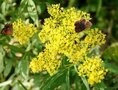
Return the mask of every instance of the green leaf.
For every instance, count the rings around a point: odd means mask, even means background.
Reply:
[[[102,82],[97,84],[93,87],[97,88],[94,90],[103,90],[107,88],[107,87],[103,81]]]
[[[87,90],[90,90],[89,85],[85,77],[81,77],[82,80],[85,85]]]
[[[118,74],[118,65],[114,63],[111,63],[105,62],[105,66],[109,71],[113,73]]]
[[[7,77],[11,71],[13,63],[13,60],[11,59],[4,59],[8,61],[7,62],[4,72],[4,76]]]
[[[75,90],[86,90],[86,89],[85,85],[81,82],[81,78],[77,75],[75,79]]]
[[[5,53],[2,47],[0,45],[0,74],[4,69],[4,63],[3,58],[5,55]]]
[[[41,75],[36,73],[37,74],[33,74],[31,77],[35,80],[34,81],[35,86],[40,86],[43,80],[42,81],[43,77]],[[43,76],[44,76],[44,75],[43,74]]]
[[[30,51],[32,48],[32,44],[30,43],[28,43],[28,45],[26,49],[26,52]]]
[[[23,57],[21,61],[21,72],[23,72],[23,74],[28,75],[29,71],[29,61],[30,57],[27,52]]]
[[[20,73],[21,67],[21,61],[19,61],[15,66],[15,72],[16,74]]]
[[[47,2],[51,4],[55,2],[55,0],[47,0]]]
[[[13,87],[13,89],[11,90],[27,90],[23,88],[20,84],[16,83]]]
[[[35,4],[33,0],[28,0],[28,4],[27,8],[29,15],[36,25],[38,26],[38,15]]]
[[[6,13],[6,2],[4,2],[1,4],[2,14],[5,15]]]
[[[113,62],[114,60],[118,65],[118,43],[115,43],[113,44],[105,50],[102,56],[104,60],[111,61]]]
[[[68,68],[66,76],[66,88],[67,86],[66,90],[70,90],[70,79],[69,74],[70,72]]]
[[[63,84],[65,82],[66,76],[67,71],[65,70],[63,71],[61,71],[51,77],[50,77],[45,81],[47,82],[44,82],[41,86],[41,90],[53,90],[58,87],[58,86]]]
[[[19,15],[22,15],[23,11],[25,11],[27,6],[28,0],[22,0],[20,4],[20,6],[18,10],[19,12],[18,11]]]
[[[46,9],[46,4],[45,3],[41,3],[39,7],[37,5],[37,10],[39,14],[44,12]],[[40,10],[41,10],[41,11],[40,12]]]
[[[96,16],[99,16],[101,8],[102,8],[102,0],[99,0],[98,2],[98,6],[96,14]]]
[[[24,48],[11,45],[8,45],[10,44],[3,42],[5,41],[1,41],[0,44],[4,46],[6,45],[7,46],[13,51],[16,52],[20,52],[24,53],[25,49],[24,51]]]

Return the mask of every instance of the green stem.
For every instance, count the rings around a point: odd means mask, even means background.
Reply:
[[[99,0],[98,4],[97,13],[96,11],[96,16],[98,16],[102,7],[102,0]]]
[[[66,77],[67,89],[68,90],[70,90],[70,80],[69,73],[70,75],[69,69],[69,67],[67,73]]]
[[[81,77],[81,78],[87,89],[87,90],[91,90],[90,89],[89,85],[85,77]]]
[[[81,78],[87,89],[87,90],[91,90],[90,89],[89,85],[85,77],[81,77]],[[77,67],[74,65],[75,71],[78,73]]]
[[[76,0],[69,0],[69,2],[68,7],[72,7],[76,2]]]
[[[21,84],[22,87],[26,90],[28,89],[22,84],[20,80],[18,80],[19,84]]]

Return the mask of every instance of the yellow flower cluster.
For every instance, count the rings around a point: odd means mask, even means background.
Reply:
[[[86,60],[84,59],[92,48],[98,45],[101,45],[105,43],[105,35],[101,33],[101,31],[96,28],[97,29],[87,29],[79,33],[76,32],[75,29],[74,23],[77,21],[81,20],[83,18],[87,20],[89,20],[91,19],[89,14],[85,12],[78,10],[74,8],[66,9],[62,8],[61,9],[59,4],[57,4],[48,7],[48,12],[50,15],[50,17],[45,19],[44,22],[44,24],[40,33],[39,34],[39,38],[44,45],[45,45],[45,49],[35,58],[34,57],[30,63],[30,67],[31,69],[34,73],[42,71],[47,70],[50,75],[52,75],[56,73],[61,64],[62,55],[64,55],[68,57],[69,62],[73,63],[74,64],[80,64]],[[105,73],[104,72],[100,74],[104,74],[100,76],[104,76]],[[101,66],[99,70],[103,69],[102,66]],[[98,60],[96,62],[96,57],[95,60],[95,64]],[[101,79],[101,78],[97,78],[98,79],[102,80]],[[89,80],[90,84],[92,83]],[[99,65],[101,64],[100,62]],[[96,80],[96,78],[95,79],[93,80]],[[94,60],[93,61],[94,63]],[[88,62],[89,64],[89,61]]]
[[[86,58],[86,60],[82,63],[84,64],[81,64],[78,68],[79,72],[79,76],[87,76],[88,78],[88,83],[91,85],[98,83],[102,82],[100,81],[104,79],[104,74],[105,76],[107,71],[103,66],[103,61],[97,56],[95,57],[90,58]]]
[[[45,51],[40,53],[35,59],[34,57],[30,63],[30,68],[31,68],[33,73],[35,73],[41,71],[47,70],[50,75],[51,75],[55,74],[59,67],[61,63],[60,59],[59,61],[58,58],[53,55],[50,55],[52,54],[48,51],[50,50],[45,50]]]
[[[69,58],[70,62],[77,63],[79,59],[80,60],[81,60],[83,55],[85,54],[86,50],[86,48],[81,48],[79,43],[80,39],[79,41],[80,34],[75,32],[75,28],[74,24],[76,21],[81,19],[84,18],[87,20],[90,20],[90,15],[82,11],[78,10],[77,10],[74,8],[67,9],[61,8],[60,9],[60,5],[56,4],[58,5],[53,5],[48,7],[48,11],[51,16],[50,18],[45,19],[45,22],[42,30],[39,34],[39,37],[43,44],[44,42],[45,44],[46,50],[47,48],[50,52],[59,53],[56,55],[61,54],[63,54],[67,56]],[[75,42],[79,42],[78,43],[75,44]]]
[[[90,48],[95,47],[97,45],[101,45],[105,43],[105,35],[101,33],[101,31],[96,28],[95,30],[91,29],[91,30],[87,32],[89,33],[83,41],[83,43],[87,44]]]
[[[13,31],[14,29],[13,35],[19,42],[22,46],[23,45],[27,43],[28,43],[29,39],[34,35],[35,32],[36,34],[37,30],[33,24],[28,24],[22,23],[24,22],[20,19],[18,20],[17,21],[13,23]]]

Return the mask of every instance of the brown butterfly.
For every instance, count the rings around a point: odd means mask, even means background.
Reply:
[[[13,33],[13,28],[12,24],[5,24],[4,28],[2,29],[1,34],[8,35],[12,35]]]
[[[81,21],[77,21],[74,23],[75,27],[75,31],[78,33],[82,31],[91,27],[92,25],[93,24],[89,21],[84,19],[79,20]]]

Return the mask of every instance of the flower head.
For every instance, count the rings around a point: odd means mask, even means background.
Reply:
[[[37,30],[33,24],[28,24],[22,23],[24,22],[20,19],[18,20],[17,21],[13,23],[13,31],[14,29],[13,35],[19,42],[19,43],[23,45],[27,43],[28,43],[29,39],[34,35],[35,32],[36,34]]]
[[[62,8],[61,9],[59,4],[55,4],[57,5],[53,5],[48,7],[48,11],[51,16],[52,17],[50,17],[46,19],[45,18],[45,22],[42,30],[39,34],[39,37],[43,44],[44,42],[46,49],[50,50],[50,52],[54,52],[63,54],[67,56],[70,60],[70,62],[77,63],[80,57],[80,61],[81,60],[83,55],[85,54],[86,50],[86,48],[81,48],[79,43],[80,39],[79,41],[80,34],[75,32],[75,28],[74,24],[76,21],[81,19],[84,18],[87,20],[90,20],[90,15],[88,13],[78,10],[74,8],[66,9]],[[74,43],[77,42],[76,44]]]
[[[88,83],[91,85],[98,83],[102,82],[100,81],[103,80],[105,75],[106,75],[107,69],[106,70],[103,66],[103,61],[97,56],[95,57],[90,58],[86,58],[86,60],[82,63],[84,64],[81,64],[78,68],[79,72],[79,76],[87,76],[88,78]]]
[[[52,54],[48,51],[50,50],[45,50],[45,51],[40,53],[35,59],[34,57],[30,63],[30,67],[33,73],[35,73],[41,71],[47,70],[50,75],[52,75],[56,73],[58,68],[59,68],[59,67],[61,63],[61,61],[57,59],[58,58],[54,55],[50,55]]]
[[[50,75],[52,75],[56,73],[61,64],[61,59],[62,55],[64,55],[68,57],[69,62],[76,64],[81,64],[81,62],[86,62],[84,58],[88,56],[87,55],[91,49],[97,45],[101,45],[105,43],[105,38],[104,34],[102,34],[100,30],[96,29],[86,29],[78,33],[75,31],[75,27],[74,23],[79,20],[83,19],[89,20],[91,19],[89,14],[85,12],[78,10],[74,8],[64,9],[65,8],[60,8],[60,6],[61,5],[57,4],[48,7],[48,12],[50,15],[50,17],[45,19],[43,27],[40,33],[39,34],[39,38],[44,45],[45,45],[45,49],[40,53],[39,54],[36,58],[32,59],[31,64],[30,62],[30,67],[33,73],[38,72],[45,70],[47,70]],[[94,59],[93,57],[92,59]],[[101,64],[100,62],[99,64]],[[95,59],[96,61],[96,58]],[[100,69],[101,71],[101,68]]]

